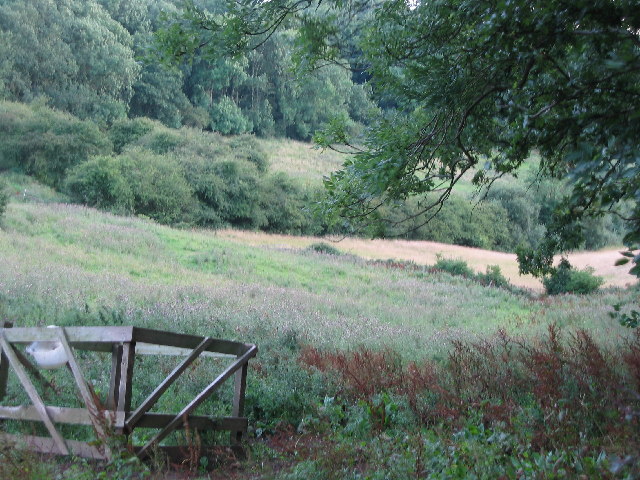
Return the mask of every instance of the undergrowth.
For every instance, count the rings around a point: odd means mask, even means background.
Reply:
[[[354,417],[365,415],[367,424],[364,430],[377,439],[383,434],[411,438],[421,446],[413,448],[407,467],[413,474],[441,472],[432,478],[463,478],[472,472],[486,478],[494,474],[512,477],[508,468],[522,464],[511,473],[534,471],[559,474],[559,467],[568,475],[628,475],[632,478],[640,473],[638,463],[640,398],[640,335],[615,351],[603,349],[585,330],[563,335],[553,324],[544,336],[535,340],[518,339],[501,332],[493,339],[473,342],[454,341],[447,359],[439,363],[428,360],[404,363],[398,353],[390,349],[372,350],[364,347],[351,351],[324,351],[308,346],[301,351],[299,362],[305,368],[323,373],[337,391],[327,408],[327,400],[319,410],[341,426],[341,433],[363,431],[362,427],[354,428]],[[425,461],[424,450],[435,449],[450,449],[453,455],[446,455],[450,477],[433,465],[418,464]],[[486,470],[472,460],[474,455],[484,459]],[[495,453],[495,442],[505,442]],[[480,450],[490,454],[489,459],[479,454]]]
[[[440,361],[428,359],[409,361],[393,348],[360,347],[349,351],[323,350],[306,344],[293,330],[263,344],[260,355],[251,362],[246,404],[250,427],[247,460],[221,458],[208,465],[193,457],[181,472],[188,478],[371,479],[437,478],[444,479],[483,478],[637,478],[640,474],[639,449],[640,383],[640,333],[614,349],[602,347],[587,331],[564,331],[552,324],[543,336],[524,339],[501,332],[490,338],[474,341],[453,340],[448,356]],[[0,450],[0,478],[171,478],[165,465],[158,470],[146,468],[126,456],[102,465],[77,460],[35,463],[36,455],[5,449]]]

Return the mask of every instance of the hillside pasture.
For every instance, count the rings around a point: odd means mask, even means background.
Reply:
[[[259,232],[242,231],[228,229],[219,231],[217,235],[221,238],[229,239],[243,244],[255,246],[268,246],[274,248],[285,248],[302,249],[321,241],[327,242],[342,252],[373,260],[385,260],[390,259],[414,262],[421,265],[431,265],[436,263],[438,257],[464,260],[473,269],[479,273],[484,273],[489,265],[498,265],[506,278],[514,285],[540,292],[544,289],[541,282],[532,275],[519,275],[516,254],[424,241],[412,241],[392,239],[377,239],[343,238],[323,239],[311,237],[266,234]],[[628,273],[629,268],[624,266],[615,266],[615,262],[620,258],[621,247],[617,249],[608,249],[592,252],[575,252],[567,255],[571,264],[580,269],[593,268],[596,275],[602,276],[605,280],[605,287],[627,287],[637,283],[637,278]]]
[[[357,345],[392,345],[409,357],[443,353],[449,339],[482,335],[502,329],[527,335],[543,331],[550,322],[605,332],[610,339],[626,331],[609,320],[610,305],[625,292],[616,291],[588,297],[570,296],[541,300],[486,287],[460,277],[381,267],[355,255],[339,256],[315,253],[305,248],[318,238],[273,236],[235,231],[178,230],[143,219],[115,216],[75,205],[10,202],[0,235],[3,260],[0,264],[0,315],[25,325],[72,322],[75,313],[103,308],[124,312],[128,323],[209,334],[211,329],[240,340],[251,331],[269,336],[292,332],[302,341],[318,346],[348,348]],[[493,264],[505,254],[495,254],[489,261],[483,252],[470,249],[442,250],[447,246],[434,246],[431,253],[421,252],[421,242],[347,240],[336,245],[340,250],[372,258],[401,258],[433,264],[437,253],[459,257],[463,251],[477,255],[464,257],[473,267],[482,270],[482,262]],[[419,251],[423,256],[409,257]]]
[[[479,478],[514,478],[521,464],[533,472],[586,472],[600,475],[618,462],[616,455],[636,451],[634,427],[615,408],[636,408],[623,387],[626,373],[617,373],[623,362],[634,362],[640,345],[633,332],[608,317],[614,302],[635,302],[637,290],[610,289],[587,296],[566,295],[549,297],[484,286],[472,280],[421,267],[405,268],[394,262],[372,262],[355,254],[331,255],[306,248],[319,239],[267,236],[229,231],[174,229],[143,218],[118,216],[71,204],[33,202],[16,196],[9,204],[0,229],[0,318],[18,326],[129,325],[257,343],[260,353],[250,364],[246,403],[250,457],[245,463],[219,456],[212,475],[200,478],[351,479],[364,472],[371,478],[405,478],[456,469],[459,479],[478,471]],[[142,478],[141,472],[121,477],[123,467],[144,471],[143,466],[118,460],[102,465],[34,461],[10,449],[0,451],[0,478],[95,478],[90,471],[108,472],[105,478]],[[175,365],[176,359],[135,360],[133,402],[137,406]],[[208,364],[200,363],[157,405],[164,411],[178,411],[202,386]],[[108,359],[87,359],[85,372],[98,388],[108,382]],[[225,390],[202,406],[200,414],[225,415],[231,391]],[[11,405],[29,402],[14,378],[10,376],[7,398]],[[402,242],[371,243],[384,258],[396,256],[386,245],[404,246]],[[8,423],[3,427],[13,433],[29,433],[29,427]],[[85,429],[65,431],[81,441],[92,433]],[[155,479],[182,478],[161,468]],[[69,383],[57,382],[63,394],[56,401],[75,400],[64,393]],[[202,471],[202,464],[195,462],[186,476]],[[39,470],[25,471],[28,462],[42,466]],[[453,458],[449,446],[461,447]],[[553,362],[561,362],[567,368],[555,369]]]
[[[322,150],[317,148],[311,143],[287,139],[260,139],[259,143],[268,156],[271,169],[278,172],[282,172],[300,181],[307,186],[315,186],[320,184],[324,176],[340,168],[346,159],[346,155],[330,150]]]

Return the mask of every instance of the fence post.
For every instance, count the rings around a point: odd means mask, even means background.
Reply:
[[[7,357],[2,349],[0,349],[0,400],[2,400],[6,394],[7,385],[8,379],[9,361]],[[11,322],[3,322],[2,328],[10,328],[13,326]]]
[[[235,376],[234,393],[232,411],[232,417],[241,417],[244,413],[244,409],[247,373],[248,367],[248,360],[242,367],[241,369],[236,372]],[[231,431],[230,440],[232,444],[236,444],[240,442],[242,437],[242,431]]]

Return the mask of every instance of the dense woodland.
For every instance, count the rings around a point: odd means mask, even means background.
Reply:
[[[369,128],[372,116],[395,116],[395,98],[372,91],[367,74],[356,67],[363,52],[352,49],[349,68],[334,63],[307,70],[298,56],[300,37],[287,25],[268,37],[258,47],[233,56],[213,55],[210,49],[194,49],[185,61],[161,62],[155,46],[170,34],[168,17],[181,14],[182,1],[151,1],[9,0],[0,7],[0,115],[0,169],[25,173],[67,194],[71,200],[122,214],[142,214],[166,224],[212,227],[228,226],[296,234],[322,234],[333,233],[432,240],[513,252],[518,246],[535,247],[544,236],[555,208],[571,190],[562,180],[535,177],[535,161],[520,177],[496,183],[486,196],[475,196],[470,182],[450,197],[440,214],[426,224],[423,209],[429,198],[395,198],[362,221],[327,215],[318,205],[323,196],[320,183],[316,188],[303,187],[283,174],[273,173],[256,137],[288,137],[305,141],[337,120],[353,139]],[[581,247],[591,249],[620,244],[626,228],[620,217],[607,215],[585,220],[586,233]],[[198,2],[212,17],[223,10],[225,1]],[[358,13],[362,21],[371,13],[365,10]]]
[[[178,67],[163,67],[152,54],[153,33],[163,24],[163,16],[179,9],[182,1],[63,0],[11,1],[0,6],[0,94],[11,101],[30,102],[42,97],[50,106],[104,125],[126,117],[146,117],[158,120],[170,127],[189,126],[226,134],[254,133],[261,136],[275,135],[310,141],[313,133],[333,116],[342,115],[354,122],[361,122],[374,105],[369,99],[366,85],[354,83],[350,72],[337,66],[321,69],[301,82],[292,72],[293,37],[286,31],[274,36],[259,49],[245,55],[219,60],[203,54]],[[225,1],[201,2],[213,10],[223,8]]]

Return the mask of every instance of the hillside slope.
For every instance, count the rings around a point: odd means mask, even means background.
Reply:
[[[462,437],[456,425],[465,424],[477,437],[481,405],[499,405],[505,389],[518,399],[524,387],[511,376],[512,368],[522,368],[518,349],[534,352],[531,381],[525,385],[525,408],[509,400],[514,420],[497,424],[500,429],[514,424],[512,448],[495,453],[493,426],[474,440],[478,453],[491,459],[486,471],[512,471],[517,462],[537,454],[526,431],[519,441],[522,417],[531,426],[540,418],[558,418],[555,400],[548,414],[531,406],[539,385],[567,369],[554,367],[560,349],[567,358],[566,367],[577,365],[581,381],[586,370],[608,376],[609,370],[592,368],[591,358],[603,362],[599,352],[621,352],[633,344],[634,333],[607,317],[613,303],[633,301],[638,291],[611,290],[586,296],[543,297],[483,286],[471,280],[423,268],[403,268],[350,255],[326,255],[305,247],[317,239],[264,236],[239,232],[173,229],[143,218],[117,216],[81,206],[58,203],[35,203],[12,200],[0,225],[0,321],[9,320],[17,326],[48,325],[129,325],[257,343],[260,354],[251,362],[245,405],[249,423],[249,460],[225,466],[223,457],[216,461],[216,478],[330,478],[323,474],[307,476],[305,468],[316,467],[313,459],[338,458],[349,468],[342,478],[354,478],[363,468],[393,470],[387,458],[439,458],[444,469],[462,464],[448,453],[469,446],[469,436]],[[58,478],[74,459],[61,464],[24,459],[19,452],[0,448],[0,478]],[[157,404],[158,411],[178,411],[205,387],[212,369],[224,366],[201,361]],[[177,364],[174,357],[136,359],[132,403],[138,406]],[[362,401],[349,395],[334,372],[328,378],[309,368],[313,360],[348,358],[348,378],[372,383],[375,395]],[[592,394],[599,402],[586,399],[569,376],[570,396],[579,407],[574,418],[587,419],[599,428],[612,401],[601,408],[601,389]],[[98,354],[82,358],[83,368],[97,390],[104,392],[109,381],[110,356]],[[481,390],[481,397],[461,397],[453,403],[433,392],[454,392],[456,379],[465,377],[470,392],[487,379],[497,392]],[[393,378],[397,386],[416,392],[428,403],[415,404],[375,386],[376,378]],[[63,369],[56,372],[56,405],[73,405],[72,377]],[[232,384],[200,408],[210,415],[228,415]],[[6,399],[12,405],[29,402],[18,381],[10,375]],[[121,461],[102,465],[74,463],[76,471],[116,471],[121,479]],[[451,384],[433,385],[447,364],[454,368],[458,359],[462,368]],[[408,434],[412,445],[422,445],[426,437],[442,442],[443,448],[423,453],[407,450]],[[586,454],[568,441],[557,458],[583,459]],[[30,464],[41,466],[45,473],[15,473],[12,467]],[[377,255],[390,253],[390,243],[369,242],[369,248]],[[389,420],[376,427],[378,405],[388,406]],[[596,449],[610,438],[592,434],[585,440]],[[545,339],[555,332],[568,342],[567,349]],[[383,478],[409,478],[415,469],[410,465],[400,474]],[[449,406],[458,404],[462,417],[452,421]],[[618,442],[633,450],[633,432]],[[621,366],[618,358],[607,353],[607,365]],[[87,431],[72,430],[75,439],[86,439]],[[177,478],[174,472],[160,473],[153,478]],[[467,460],[471,472],[478,464],[475,456]],[[505,364],[504,351],[514,349],[513,357]],[[607,385],[600,387],[608,393],[623,391]],[[602,454],[588,452],[590,465]],[[555,462],[536,467],[551,472]],[[573,420],[560,432],[573,432]],[[447,428],[432,427],[442,420]],[[410,247],[399,242],[396,247],[406,250]],[[499,478],[491,472],[481,478]],[[229,440],[216,436],[219,445]],[[29,424],[19,432],[30,433]],[[539,370],[551,372],[539,378]],[[331,459],[328,472],[336,468]],[[608,471],[605,463],[597,472]],[[353,452],[343,447],[357,445]]]
[[[520,275],[515,254],[426,241],[348,238],[336,238],[330,243],[341,251],[370,259],[411,261],[421,265],[433,265],[439,256],[446,258],[461,259],[465,261],[477,272],[485,272],[488,265],[498,265],[503,273],[514,285],[539,291],[543,289],[541,282],[530,275]],[[605,280],[605,286],[626,288],[637,283],[637,278],[628,273],[629,267],[615,265],[616,260],[620,258],[620,249],[608,249],[591,252],[576,252],[568,255],[571,264],[580,269],[593,268],[596,275],[602,276]],[[328,240],[314,237],[302,237],[233,230],[222,230],[217,234],[222,238],[227,238],[247,245],[289,248],[304,248],[314,243]]]
[[[529,333],[540,332],[549,322],[607,332],[626,333],[608,318],[607,311],[625,292],[614,292],[584,297],[569,296],[543,301],[487,287],[459,277],[376,266],[356,257],[317,254],[303,247],[315,239],[292,237],[268,236],[238,232],[172,229],[143,219],[115,216],[75,205],[10,202],[0,233],[0,317],[11,318],[20,324],[77,323],[78,312],[117,311],[123,322],[211,334],[211,330],[234,337],[279,335],[287,331],[308,343],[346,348],[358,344],[400,344],[405,353],[425,355],[446,348],[447,339],[495,332],[498,328]],[[365,247],[383,258],[399,256],[388,245],[410,252],[409,245],[401,242],[370,242],[349,240],[366,255]],[[285,239],[299,243],[285,245]],[[411,247],[418,251],[422,243]]]

